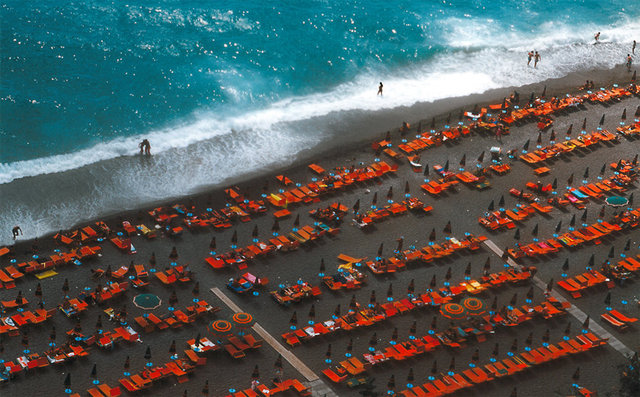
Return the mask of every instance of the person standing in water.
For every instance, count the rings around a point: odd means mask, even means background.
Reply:
[[[632,54],[635,54],[636,42],[636,40],[633,40],[632,49]]]
[[[16,225],[12,230],[13,240],[17,240],[16,239],[19,235],[23,235],[23,233],[20,227]]]
[[[377,95],[378,95],[382,96],[383,94],[383,84],[381,81],[379,84]]]
[[[529,51],[527,55],[528,55],[528,61],[527,65],[530,66],[530,63],[534,55],[534,51],[532,50],[533,51]]]
[[[601,33],[599,32],[597,32],[594,37],[596,43],[600,42],[599,41],[599,38]]]
[[[535,50],[534,59],[534,67],[537,68],[537,65],[541,58],[540,54],[536,51]]]
[[[144,139],[139,145],[140,150],[140,154],[150,155],[150,141],[149,143],[148,139]]]

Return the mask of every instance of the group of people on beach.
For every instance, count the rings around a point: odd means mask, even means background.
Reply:
[[[527,53],[528,60],[527,65],[530,66],[531,61],[534,60],[534,68],[537,68],[537,65],[541,58],[540,54],[536,50],[532,50]],[[633,58],[631,54],[636,54],[635,53],[636,45],[636,40],[633,40],[632,47],[632,52],[629,54],[627,54],[626,63],[628,70],[631,70],[631,66],[633,61]],[[598,32],[594,35],[595,43],[599,43],[601,32]]]

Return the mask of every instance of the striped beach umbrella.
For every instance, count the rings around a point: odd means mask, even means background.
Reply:
[[[477,298],[473,297],[468,297],[462,301],[462,305],[468,314],[475,316],[482,315],[486,313],[486,309],[485,305],[483,301]]]
[[[228,321],[224,320],[215,320],[215,321],[211,323],[210,328],[213,333],[219,337],[225,337],[230,335],[233,329],[233,325]]]
[[[457,303],[446,303],[440,307],[440,313],[445,317],[450,319],[457,320],[466,318],[467,314],[465,307]]]

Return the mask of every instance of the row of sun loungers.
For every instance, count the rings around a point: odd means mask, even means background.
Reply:
[[[51,349],[45,353],[29,353],[14,360],[10,360],[0,363],[0,382],[7,381],[12,379],[21,372],[49,366],[51,364],[58,364],[70,361],[78,357],[84,357],[89,355],[89,352],[79,345],[71,344],[65,344],[65,345]]]
[[[213,307],[203,300],[200,300],[193,305],[185,308],[185,310],[174,310],[167,315],[160,318],[153,313],[149,313],[146,317],[140,316],[135,318],[134,320],[145,333],[153,332],[155,329],[162,330],[169,328],[178,328],[184,325],[193,323],[197,318],[203,315],[215,313],[221,310],[219,307]]]
[[[397,170],[397,165],[391,166],[383,161],[379,161],[371,164],[365,167],[355,167],[340,169],[323,176],[321,180],[287,190],[280,193],[272,193],[268,195],[266,199],[275,207],[285,208],[288,205],[303,202],[307,204],[318,201],[318,197],[325,194],[341,190],[356,183],[369,181]]]
[[[478,293],[488,288],[499,287],[507,283],[518,284],[528,280],[532,277],[534,272],[529,270],[521,271],[511,268],[502,272],[490,274],[481,278],[482,282],[471,280],[460,283],[460,284],[429,291],[422,295],[395,301],[378,304],[371,308],[362,308],[356,303],[351,311],[346,315],[333,319],[313,324],[281,335],[288,345],[294,346],[318,336],[324,335],[342,330],[349,331],[356,328],[369,326],[391,317],[425,307],[436,307],[450,301],[455,297],[468,293]]]
[[[265,384],[259,383],[255,386],[255,389],[251,388],[229,394],[225,397],[269,397],[279,393],[291,390],[295,392],[300,396],[311,396],[311,390],[303,385],[301,382],[296,379],[288,379],[281,381],[274,380],[273,387],[267,387]]]
[[[520,246],[513,249],[508,249],[508,254],[516,260],[525,256],[532,257],[543,255],[556,252],[565,247],[576,247],[592,241],[596,241],[613,233],[625,229],[632,228],[636,228],[640,221],[640,208],[632,211],[626,211],[616,216],[613,224],[606,222],[597,222],[589,226],[562,234],[555,238]]]
[[[223,254],[219,254],[211,257],[205,258],[205,262],[215,269],[220,269],[228,267],[237,266],[241,270],[246,268],[249,261],[257,257],[261,257],[279,251],[289,251],[297,249],[300,245],[309,243],[327,234],[334,235],[338,233],[339,229],[330,227],[322,223],[319,223],[314,227],[307,225],[300,228],[296,231],[292,231],[288,236],[280,235],[270,239],[268,243],[262,242],[255,243],[243,248],[238,248]]]
[[[590,333],[586,333],[556,344],[546,344],[538,348],[516,354],[505,359],[481,366],[477,366],[458,373],[443,375],[437,379],[415,387],[401,391],[399,394],[405,397],[436,397],[450,394],[462,389],[471,388],[477,385],[496,380],[496,379],[514,375],[535,366],[571,355],[582,353],[606,344],[607,339],[602,339]]]
[[[580,298],[585,290],[604,284],[609,288],[615,287],[615,283],[610,279],[603,275],[599,272],[594,270],[590,270],[582,274],[573,277],[558,281],[557,285],[564,289],[566,291],[574,298]]]
[[[428,263],[432,261],[450,256],[461,250],[475,251],[480,248],[480,243],[486,240],[486,236],[482,236],[476,237],[470,234],[461,240],[453,238],[439,244],[433,243],[421,248],[406,250],[391,257],[387,258],[381,258],[374,261],[366,261],[365,265],[375,274],[392,273],[405,268],[407,263],[416,262]],[[365,261],[367,258],[360,258],[357,262]]]
[[[525,153],[520,156],[521,160],[529,164],[536,164],[559,156],[573,151],[578,148],[587,148],[600,142],[617,142],[618,138],[615,134],[611,133],[606,130],[602,130],[600,131],[594,131],[585,135],[581,135],[576,138],[567,141],[551,144],[531,152]]]
[[[0,270],[0,288],[10,289],[15,287],[15,282],[22,278],[27,274],[34,274],[47,271],[58,267],[94,257],[101,253],[101,246],[83,246],[66,253],[55,253],[48,258],[36,259],[27,262],[23,262],[6,266]]]
[[[115,282],[90,293],[82,292],[77,298],[65,299],[62,304],[59,305],[59,309],[68,317],[73,317],[88,309],[89,305],[95,305],[107,301],[124,293],[128,289],[129,283],[125,282],[117,283]]]
[[[41,309],[37,309],[33,311],[24,311],[10,316],[0,317],[0,335],[5,334],[5,333],[11,336],[15,336],[19,335],[19,329],[23,326],[40,324],[45,321],[51,318],[58,309],[54,308],[49,310]]]
[[[413,338],[407,341],[395,343],[384,349],[364,354],[362,360],[353,357],[343,361],[336,366],[324,370],[323,374],[334,382],[339,383],[345,380],[350,376],[356,376],[367,371],[370,367],[390,361],[402,361],[434,350],[439,346],[446,346],[456,348],[460,348],[466,345],[467,338],[474,335],[478,342],[486,341],[486,335],[493,332],[499,326],[513,326],[522,324],[538,315],[547,319],[566,314],[566,309],[568,305],[564,305],[555,300],[548,300],[533,308],[524,305],[521,309],[510,310],[503,316],[499,314],[485,316],[483,323],[470,327],[464,328],[460,326],[455,326],[446,331],[435,333],[418,338]]]

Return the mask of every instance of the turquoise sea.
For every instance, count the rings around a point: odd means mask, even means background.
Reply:
[[[30,238],[107,212],[188,193],[258,169],[292,161],[296,154],[333,138],[331,125],[353,112],[376,111],[484,91],[493,88],[531,83],[581,70],[612,67],[623,62],[634,38],[640,42],[640,2],[613,0],[374,1],[244,1],[208,2],[191,0],[138,2],[76,1],[57,2],[37,0],[26,2],[9,0],[0,5],[0,195],[0,231],[19,223]],[[137,153],[137,143],[146,137],[152,143],[153,166],[128,159]],[[526,65],[526,51],[536,49],[544,56],[537,70]],[[383,98],[375,95],[380,80],[386,85]],[[602,31],[600,46],[591,45],[596,31]]]

